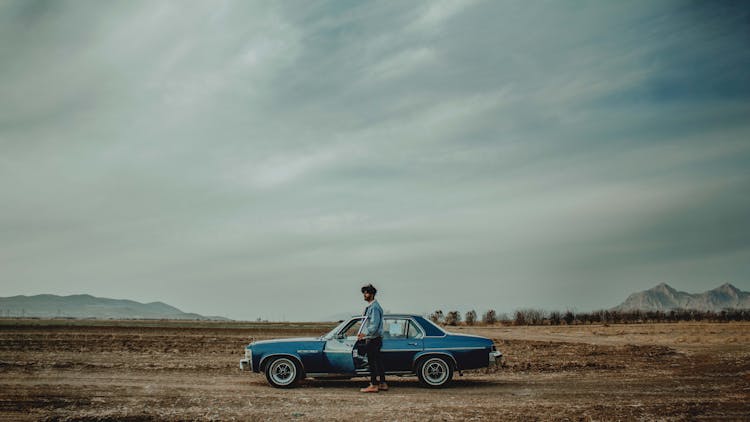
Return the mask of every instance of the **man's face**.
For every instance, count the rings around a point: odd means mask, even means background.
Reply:
[[[364,299],[365,301],[370,302],[372,299],[373,295],[369,292],[363,292]]]

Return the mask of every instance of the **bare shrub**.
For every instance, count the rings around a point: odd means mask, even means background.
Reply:
[[[488,324],[489,325],[493,324],[497,322],[497,316],[495,311],[491,309],[484,313],[482,320],[484,324]]]
[[[562,320],[562,313],[559,311],[551,311],[549,314],[549,321],[551,325],[560,325]]]
[[[567,325],[571,325],[575,320],[575,315],[571,310],[567,310],[563,316],[563,319]]]
[[[614,309],[604,309],[587,312],[575,312],[571,310],[547,312],[541,309],[525,308],[517,310],[510,316],[506,313],[497,313],[493,310],[489,310],[483,314],[482,322],[486,324],[493,324],[499,322],[510,325],[558,325],[563,323],[568,325],[587,324],[621,324],[660,323],[690,321],[721,322],[744,321],[750,321],[750,309],[739,309],[729,308],[716,312],[691,309],[673,309],[665,311],[622,310]],[[457,325],[462,321],[457,311],[451,311],[444,317],[442,311],[438,310],[429,317],[434,321],[449,325]],[[473,325],[477,323],[477,313],[473,310],[466,313],[465,320],[467,325]]]
[[[466,313],[464,318],[467,325],[473,325],[475,324],[477,319],[477,315],[475,310],[471,310],[467,312]]]
[[[528,309],[520,309],[515,312],[515,325],[541,325],[545,322],[545,318],[546,314],[544,310],[538,309],[526,308]]]
[[[546,313],[544,310],[540,309],[532,309],[530,310],[529,311],[529,316],[528,318],[531,322],[531,324],[536,325],[541,325],[543,324],[546,317]]]
[[[437,310],[431,314],[429,318],[433,322],[438,324],[443,322],[444,317],[443,312],[442,310]]]
[[[445,324],[447,325],[456,326],[461,320],[461,316],[459,312],[457,311],[449,311],[445,318]]]

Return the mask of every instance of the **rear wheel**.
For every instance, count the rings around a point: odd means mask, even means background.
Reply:
[[[265,374],[268,381],[273,387],[280,388],[289,388],[295,385],[300,377],[301,373],[301,369],[291,358],[283,357],[276,357],[266,365]]]
[[[445,386],[449,382],[451,381],[453,374],[453,367],[445,358],[439,357],[430,357],[421,361],[418,367],[417,374],[422,385],[431,388],[437,388]]]

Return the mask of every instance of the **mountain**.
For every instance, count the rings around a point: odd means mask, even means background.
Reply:
[[[174,307],[162,302],[141,303],[136,301],[95,297],[87,294],[64,296],[44,294],[32,296],[24,296],[0,297],[0,316],[53,318],[57,317],[78,318],[113,319],[179,319],[202,320],[227,320],[222,317],[208,317],[193,313],[186,313]]]
[[[632,294],[622,303],[612,310],[625,311],[639,310],[646,311],[667,311],[673,309],[691,309],[703,311],[713,311],[717,312],[727,308],[738,309],[750,309],[750,292],[743,292],[731,284],[726,283],[714,289],[701,293],[695,294],[679,291],[663,282],[650,289]]]

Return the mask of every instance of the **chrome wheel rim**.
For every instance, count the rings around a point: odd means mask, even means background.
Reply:
[[[422,367],[422,375],[425,381],[432,385],[440,385],[446,382],[449,375],[449,369],[446,363],[441,359],[434,358],[427,361],[425,363]]]
[[[271,363],[269,371],[270,376],[275,383],[279,385],[287,385],[292,383],[296,377],[296,367],[294,363],[288,359],[284,358],[280,358]]]

